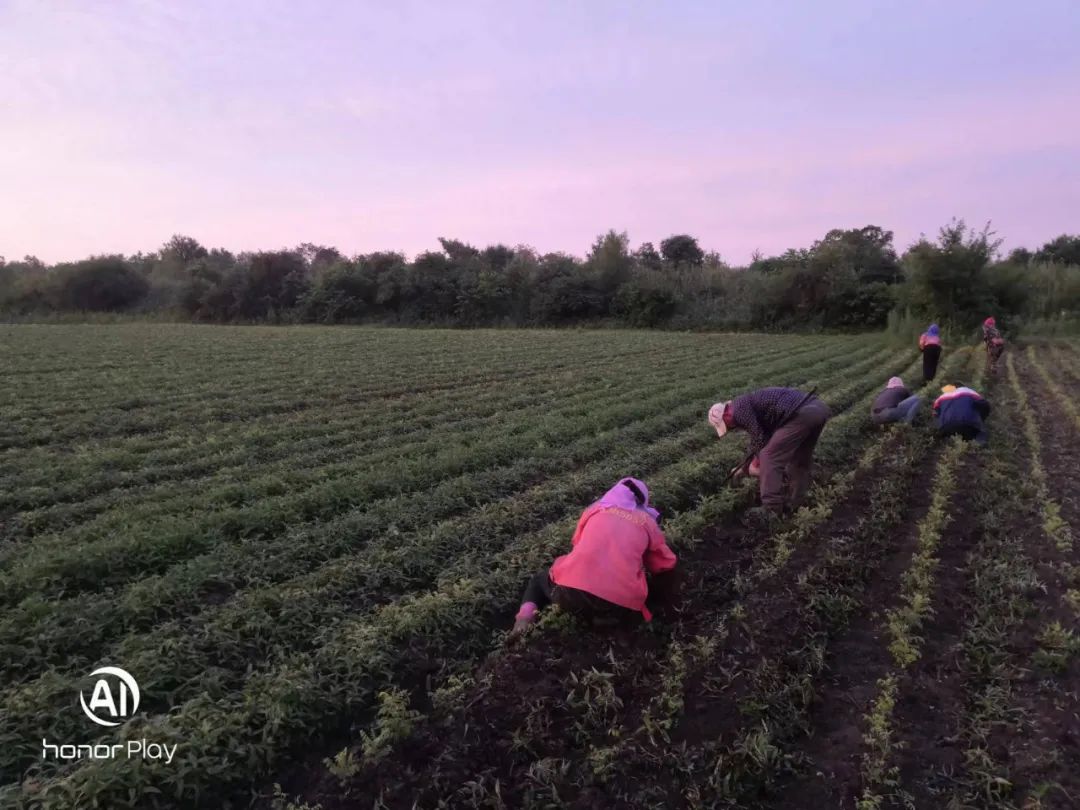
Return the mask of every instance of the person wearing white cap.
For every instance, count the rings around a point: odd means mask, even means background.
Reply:
[[[871,415],[874,422],[880,425],[902,422],[909,424],[913,423],[921,406],[921,397],[911,394],[904,384],[902,378],[895,377],[890,378],[885,389],[876,396],[871,406]]]
[[[745,431],[750,436],[749,453],[753,458],[749,470],[737,471],[752,474],[757,467],[762,508],[777,514],[798,506],[809,487],[814,449],[831,412],[827,405],[815,396],[792,388],[770,387],[739,396],[730,401],[713,404],[709,412],[709,421],[721,438],[734,428]]]

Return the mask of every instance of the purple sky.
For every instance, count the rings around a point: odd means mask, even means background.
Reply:
[[[176,231],[234,250],[290,246],[305,241],[336,245],[345,252],[436,249],[438,235],[584,254],[597,234],[609,228],[628,231],[634,244],[686,231],[733,263],[811,242],[830,228],[877,224],[895,230],[899,248],[957,215],[978,226],[989,219],[1007,244],[1036,246],[1062,232],[1080,232],[1080,1],[751,2],[323,2],[223,0],[0,0],[0,255],[36,254],[46,261],[155,249]]]

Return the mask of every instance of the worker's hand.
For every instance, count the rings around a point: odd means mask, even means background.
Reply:
[[[756,456],[751,462],[748,469],[748,475],[755,478],[760,476],[760,464],[759,460]]]

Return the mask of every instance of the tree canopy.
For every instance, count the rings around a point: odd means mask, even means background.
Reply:
[[[895,308],[917,317],[969,328],[991,312],[1005,319],[1075,317],[1080,306],[1080,236],[1061,235],[1036,250],[1015,249],[1002,261],[994,233],[953,220],[932,239],[921,237],[899,257],[890,231],[875,225],[827,231],[820,239],[773,256],[756,255],[746,268],[731,268],[687,233],[633,246],[627,232],[611,229],[598,236],[583,259],[562,253],[539,254],[530,247],[499,244],[478,247],[456,238],[440,237],[439,248],[408,258],[400,252],[380,251],[348,257],[335,247],[305,242],[293,249],[236,254],[220,248],[208,249],[192,237],[176,234],[153,253],[92,258],[79,262],[49,266],[30,256],[18,261],[0,261],[0,314],[23,316],[58,311],[162,312],[203,321],[436,324],[461,326],[614,323],[643,327],[753,329],[860,329],[881,327]]]

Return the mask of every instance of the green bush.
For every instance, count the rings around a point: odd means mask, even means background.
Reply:
[[[86,260],[63,272],[56,284],[55,299],[57,308],[63,310],[100,312],[128,310],[145,297],[149,289],[149,283],[127,264],[122,257],[101,257]]]

